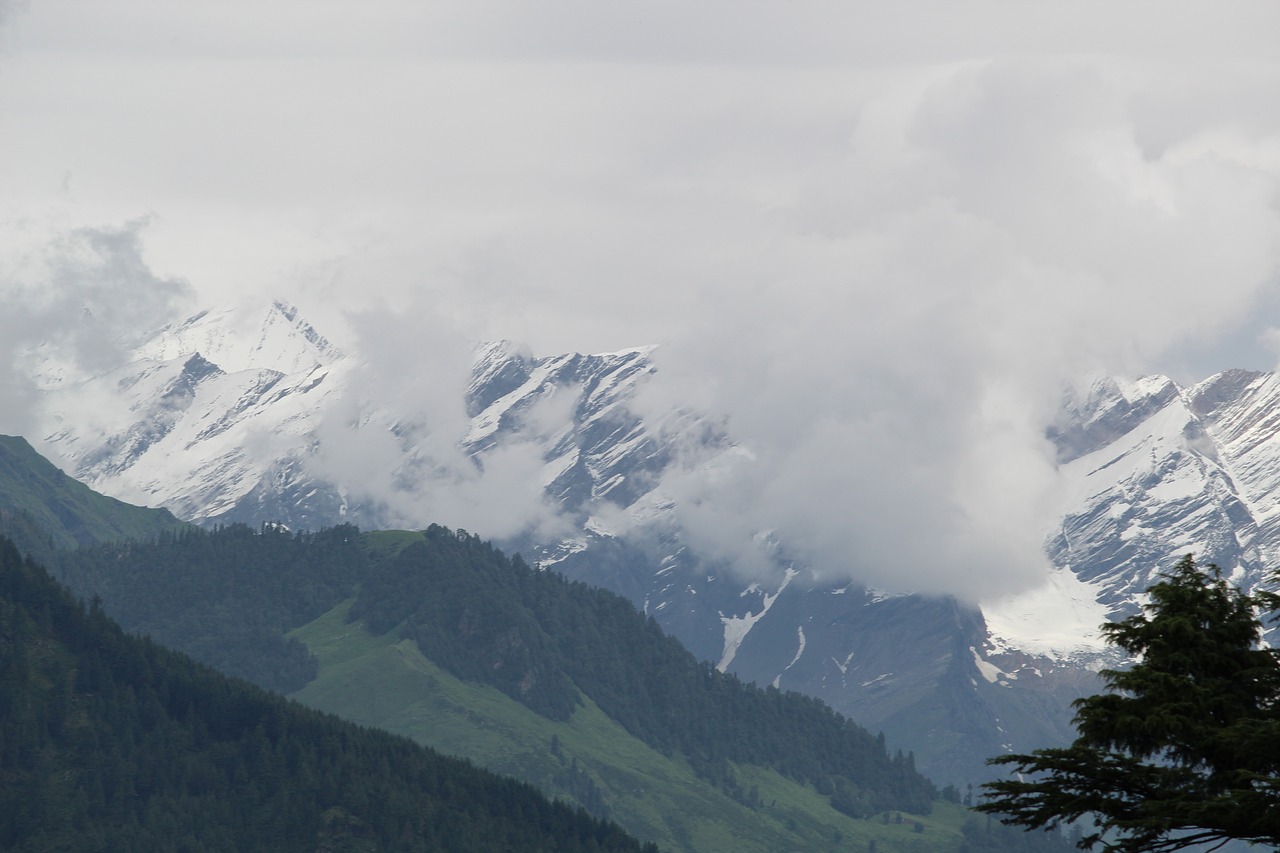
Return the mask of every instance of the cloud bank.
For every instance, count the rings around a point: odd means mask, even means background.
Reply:
[[[671,403],[664,388],[726,416],[730,432],[752,450],[752,459],[714,479],[690,478],[677,486],[690,528],[724,551],[760,529],[776,529],[796,552],[832,574],[846,571],[890,590],[940,589],[973,598],[1035,583],[1043,574],[1042,544],[1058,504],[1052,449],[1042,436],[1063,385],[1098,371],[1143,372],[1178,363],[1178,349],[1229,332],[1275,287],[1280,239],[1275,142],[1191,133],[1152,144],[1153,129],[1139,132],[1130,103],[1092,63],[1004,61],[967,64],[867,103],[843,151],[828,158],[819,178],[776,211],[772,232],[740,235],[744,259],[729,278],[698,290],[700,302],[657,355],[664,383],[653,390],[655,410]]]
[[[0,135],[10,154],[0,167],[12,218],[52,208],[97,226],[156,212],[146,240],[149,269],[180,271],[210,303],[266,291],[295,302],[325,330],[352,314],[369,389],[407,401],[401,430],[427,448],[409,470],[389,466],[404,437],[371,431],[367,457],[329,460],[335,471],[372,472],[389,495],[397,477],[419,477],[413,513],[469,505],[474,530],[498,536],[504,519],[551,529],[521,452],[493,466],[491,491],[450,445],[464,423],[456,395],[475,340],[517,339],[541,354],[655,344],[660,375],[639,405],[654,416],[678,404],[719,418],[744,449],[738,463],[675,473],[667,483],[698,543],[749,567],[760,562],[756,534],[768,529],[819,570],[892,588],[980,595],[1035,584],[1044,571],[1041,543],[1058,501],[1053,455],[1042,438],[1064,384],[1092,373],[1172,372],[1185,381],[1231,366],[1270,367],[1280,319],[1277,286],[1280,66],[1271,43],[1280,11],[1257,4],[889,4],[647,3],[644,12],[606,4],[369,4],[357,21],[345,4],[127,4],[107,18],[91,4],[47,0],[10,29],[19,84],[0,90]],[[336,424],[360,423],[357,400]]]

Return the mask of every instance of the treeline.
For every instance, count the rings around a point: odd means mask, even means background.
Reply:
[[[40,567],[22,559],[9,541],[0,539],[0,849],[20,851],[166,850],[195,851],[657,851],[626,836],[618,827],[544,798],[533,788],[441,756],[401,738],[351,725],[219,674],[153,642],[126,635],[98,606],[79,603]]]
[[[476,537],[434,526],[392,558],[372,566],[351,613],[379,633],[400,626],[426,656],[462,678],[490,684],[549,718],[566,720],[579,701],[579,689],[632,734],[662,752],[683,754],[697,771],[743,801],[749,796],[737,786],[732,763],[769,767],[829,794],[834,807],[857,818],[895,809],[927,814],[938,792],[915,768],[912,756],[888,755],[883,742],[813,698],[749,685],[698,660],[622,597],[549,572],[535,571],[518,558],[511,559]]]
[[[295,692],[316,676],[316,661],[302,644],[285,636],[288,631],[313,620],[349,596],[368,568],[369,559],[357,528],[343,525],[316,533],[292,533],[267,525],[257,532],[244,525],[233,525],[210,531],[192,528],[173,533],[163,533],[147,542],[101,545],[58,555],[58,576],[82,597],[99,599],[106,611],[130,630],[185,653],[219,670],[281,693]]]

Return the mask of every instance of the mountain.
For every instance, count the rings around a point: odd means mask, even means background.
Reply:
[[[98,493],[64,473],[35,451],[24,438],[0,435],[0,533],[14,540],[22,551],[47,558],[57,550],[95,543],[127,539],[142,539],[178,529],[182,524],[167,510],[136,507]]]
[[[99,374],[77,375],[51,368],[40,375],[45,389],[45,431],[38,444],[67,471],[96,490],[139,505],[164,507],[191,522],[234,521],[250,516],[287,519],[301,526],[318,528],[345,514],[341,497],[328,492],[311,494],[297,453],[277,454],[277,447],[306,448],[341,381],[335,375],[349,362],[288,306],[276,302],[260,316],[245,318],[240,311],[204,312],[156,333],[137,348],[134,360]]]
[[[1275,374],[1230,370],[1186,388],[1161,375],[1130,381],[1108,378],[1095,380],[1084,392],[1068,394],[1051,435],[1059,450],[1060,471],[1070,497],[1057,531],[1048,541],[1046,550],[1066,584],[1058,599],[1031,596],[986,608],[994,649],[1065,650],[1078,661],[1106,662],[1107,656],[1087,638],[1038,643],[1027,635],[1026,623],[1040,623],[1046,636],[1062,621],[1063,597],[1083,605],[1093,621],[1123,618],[1139,610],[1147,587],[1182,555],[1193,552],[1200,564],[1215,563],[1236,586],[1250,591],[1274,578],[1280,556],[1280,381]],[[1267,634],[1272,641],[1279,639],[1274,625]]]
[[[690,548],[661,480],[675,468],[696,475],[745,452],[722,429],[689,410],[639,415],[632,402],[655,373],[647,348],[592,355],[574,354],[537,358],[505,342],[480,347],[461,401],[369,400],[358,358],[341,353],[290,307],[276,302],[256,316],[238,311],[206,312],[161,330],[135,350],[134,360],[101,374],[77,377],[64,370],[45,370],[41,449],[93,488],[138,503],[166,506],[181,517],[204,523],[273,521],[308,530],[348,521],[372,528],[431,522],[422,494],[440,485],[433,470],[453,464],[451,478],[495,471],[515,456],[527,463],[516,471],[520,482],[533,484],[556,519],[552,532],[514,533],[503,542],[543,566],[621,592],[702,658],[757,682],[810,692],[918,754],[958,783],[970,778],[976,764],[973,725],[958,735],[969,764],[961,770],[931,756],[948,750],[918,738],[921,722],[950,712],[978,673],[968,647],[982,644],[981,619],[946,600],[886,598],[855,585],[817,583],[808,569],[781,562],[774,586],[739,582],[730,566]],[[459,460],[441,463],[413,409],[436,406],[466,408],[456,442]],[[375,452],[380,470],[349,464],[336,477],[334,459]],[[988,725],[982,754],[1000,747],[1000,734]],[[926,686],[941,680],[953,687],[942,696]],[[970,715],[972,724],[991,716],[985,708]],[[384,444],[366,452],[370,435]]]
[[[545,798],[530,786],[504,779],[398,738],[312,711],[217,673],[145,640],[124,634],[96,605],[87,610],[38,566],[22,559],[9,541],[0,539],[0,746],[0,847],[6,850],[227,850],[494,851],[499,850],[652,851],[613,826]]]
[[[1148,377],[1133,383],[1105,380],[1096,382],[1082,398],[1068,399],[1064,421],[1055,434],[1064,475],[1076,495],[1057,535],[1048,545],[1054,563],[1073,571],[1114,619],[1134,612],[1156,571],[1176,555],[1194,550],[1199,561],[1218,563],[1238,586],[1251,590],[1275,569],[1280,550],[1280,382],[1275,375],[1235,370],[1220,374],[1187,389],[1164,377]]]
[[[1104,619],[1132,612],[1154,573],[1188,550],[1221,565],[1244,585],[1256,584],[1280,547],[1272,495],[1280,478],[1280,450],[1268,432],[1276,417],[1274,376],[1229,372],[1187,389],[1159,376],[1135,381],[1105,379],[1066,399],[1052,433],[1068,493],[1057,532],[1045,545],[1055,569],[1044,589],[974,608],[940,596],[888,596],[860,585],[820,579],[858,574],[858,566],[814,567],[789,559],[780,541],[773,580],[744,581],[724,559],[697,549],[666,483],[670,476],[713,477],[718,466],[749,461],[750,449],[692,408],[657,411],[642,396],[647,384],[661,381],[647,349],[536,357],[506,342],[482,346],[458,398],[414,398],[412,382],[386,394],[357,355],[342,353],[291,307],[277,302],[259,313],[208,312],[162,330],[134,350],[134,359],[98,376],[45,370],[40,447],[75,477],[117,498],[163,506],[200,523],[274,521],[302,530],[350,521],[365,527],[424,526],[449,503],[506,506],[513,490],[542,514],[501,533],[501,544],[536,564],[622,593],[700,658],[748,680],[811,694],[916,755],[922,770],[961,787],[986,776],[985,757],[1070,739],[1070,700],[1097,689],[1096,669],[1113,662],[1095,630]]]

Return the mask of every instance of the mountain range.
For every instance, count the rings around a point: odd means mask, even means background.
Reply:
[[[33,374],[42,387],[35,445],[77,479],[121,500],[161,507],[198,524],[269,521],[305,530],[351,521],[367,528],[423,527],[443,501],[501,507],[506,495],[522,497],[523,522],[491,534],[532,562],[625,595],[701,659],[758,684],[809,693],[916,754],[922,768],[941,783],[979,781],[988,755],[1061,742],[1070,736],[1070,700],[1097,687],[1095,670],[1114,661],[1095,630],[1103,620],[1133,613],[1155,573],[1190,550],[1249,589],[1261,582],[1280,551],[1280,442],[1276,437],[1278,383],[1274,375],[1229,371],[1187,388],[1165,377],[1103,378],[1066,397],[1051,432],[1067,497],[1045,551],[1054,568],[1043,589],[974,607],[941,595],[888,595],[792,560],[779,542],[774,575],[764,580],[741,578],[725,558],[697,549],[665,484],[669,475],[714,476],[716,468],[751,455],[723,426],[689,407],[656,412],[638,402],[647,384],[663,381],[647,349],[537,357],[507,342],[482,345],[456,399],[439,396],[440,383],[422,383],[424,399],[413,399],[413,374],[432,365],[405,365],[400,397],[380,397],[358,354],[343,353],[289,305],[275,302],[259,313],[208,311],[144,337],[119,364],[89,376],[33,355]]]

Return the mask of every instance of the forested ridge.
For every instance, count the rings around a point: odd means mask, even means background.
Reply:
[[[303,645],[284,636],[287,631],[313,619],[347,597],[369,569],[370,559],[356,527],[342,526],[315,533],[292,533],[268,526],[257,532],[241,524],[208,531],[196,528],[162,533],[148,541],[111,543],[63,554],[58,559],[58,574],[78,595],[101,598],[105,609],[127,629],[183,651],[221,671],[283,693],[295,691],[315,676],[315,663]]]
[[[510,559],[479,538],[433,526],[394,557],[372,567],[351,612],[378,633],[402,624],[404,634],[415,640],[425,655],[463,678],[490,683],[548,717],[563,719],[573,712],[581,690],[633,735],[666,753],[681,752],[699,773],[742,799],[750,794],[736,789],[731,762],[767,766],[827,793],[836,809],[860,818],[892,808],[927,814],[938,791],[916,771],[910,756],[888,754],[883,742],[813,698],[752,685],[699,661],[623,598],[549,572],[532,570],[518,557]]]
[[[439,755],[399,737],[353,725],[227,677],[148,640],[126,635],[94,602],[86,607],[6,540],[0,539],[0,848],[8,850],[359,851],[657,851],[626,836],[621,829],[565,805],[550,802],[531,787]]]
[[[61,560],[62,577],[80,596],[102,599],[104,608],[129,629],[147,633],[202,660],[275,689],[294,689],[309,678],[312,665],[305,649],[282,635],[355,594],[351,615],[377,632],[399,627],[428,657],[461,678],[491,684],[544,716],[562,720],[572,713],[582,691],[634,736],[668,754],[681,753],[701,775],[745,803],[752,795],[738,784],[731,764],[756,763],[817,787],[840,810],[859,818],[890,809],[926,814],[938,792],[915,770],[910,755],[889,754],[883,742],[814,699],[746,684],[699,661],[620,596],[529,567],[474,536],[434,526],[420,534],[405,534],[395,547],[384,547],[389,534],[362,534],[350,525],[310,534],[233,526],[210,532],[197,530],[162,535],[152,542],[100,546],[70,553]]]

